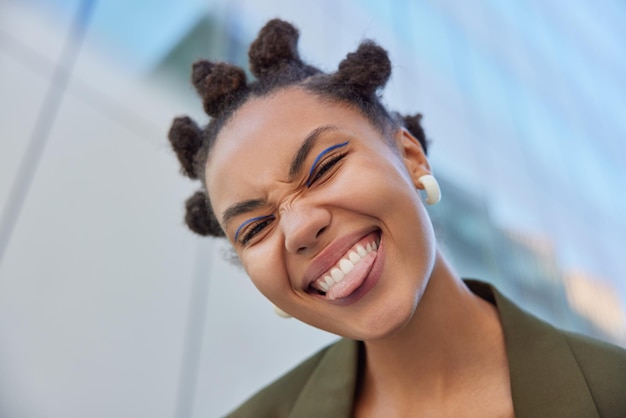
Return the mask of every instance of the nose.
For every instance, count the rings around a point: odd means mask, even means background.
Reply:
[[[330,212],[326,209],[321,207],[307,204],[304,202],[298,202],[281,211],[280,223],[283,230],[285,242],[285,247],[288,252],[295,254],[304,254],[308,252],[313,252],[319,244],[324,233],[330,224],[331,218]]]

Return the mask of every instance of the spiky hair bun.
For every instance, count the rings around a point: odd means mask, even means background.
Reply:
[[[205,111],[209,116],[214,117],[218,116],[223,110],[232,106],[243,94],[247,89],[247,82],[245,72],[240,68],[236,66],[224,63],[213,63],[204,59],[193,64],[192,75],[192,82],[203,101],[203,106]]]
[[[192,179],[197,179],[198,177],[194,169],[194,160],[202,144],[202,131],[192,119],[186,116],[175,118],[168,134],[168,138],[176,154],[181,165],[181,173]]]
[[[273,73],[280,71],[282,68],[291,65],[303,65],[297,49],[299,34],[297,29],[289,23],[278,19],[273,19],[266,23],[266,25],[261,29],[257,38],[251,45],[249,51],[250,70],[255,77],[262,79]]]
[[[347,56],[340,64],[337,71],[332,77],[338,85],[345,86],[349,86],[360,95],[368,97],[374,94],[377,90],[385,85],[391,74],[391,64],[386,51],[371,40],[367,40],[362,42],[356,51],[347,55]]]
[[[211,236],[220,237],[225,235],[219,224],[211,208],[210,203],[206,194],[204,191],[198,191],[189,198],[186,202],[186,211],[185,222],[192,231],[203,236]]]
[[[406,115],[402,116],[402,121],[404,126],[420,143],[426,155],[428,151],[428,142],[426,138],[425,133],[421,124],[422,114],[418,113],[414,115]]]

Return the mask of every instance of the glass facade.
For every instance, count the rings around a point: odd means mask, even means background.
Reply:
[[[396,67],[401,71],[392,81],[390,107],[424,112],[426,130],[433,143],[432,157],[437,174],[444,178],[445,203],[431,211],[444,232],[443,245],[461,273],[493,281],[539,315],[563,326],[624,344],[626,288],[620,278],[624,262],[617,250],[626,230],[626,199],[618,191],[625,174],[626,147],[617,140],[626,133],[621,121],[626,105],[622,89],[626,79],[618,69],[626,65],[622,49],[607,26],[617,23],[605,14],[625,11],[616,4],[593,10],[562,10],[553,2],[483,2],[469,6],[451,2],[378,2],[366,1],[317,6],[328,38],[345,37],[351,26],[355,34],[384,33]],[[247,26],[246,1],[218,12],[208,10],[155,67],[156,73],[165,73],[180,80],[181,86],[187,83],[190,64],[199,57],[213,57],[245,65],[246,51],[257,27]],[[330,58],[341,54],[333,44],[321,39],[318,59],[332,69]],[[327,24],[353,8],[372,19],[354,23],[345,18],[340,28]],[[574,297],[572,292],[579,282],[587,282],[590,289],[610,289],[608,300],[592,292]],[[613,306],[602,314],[590,315],[588,310],[608,304]],[[282,2],[266,2],[281,7]],[[304,7],[301,16],[310,12]]]

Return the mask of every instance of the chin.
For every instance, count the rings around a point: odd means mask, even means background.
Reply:
[[[360,324],[360,329],[354,331],[354,335],[347,335],[348,338],[364,341],[372,341],[384,339],[392,336],[402,331],[412,319],[415,312],[416,304],[403,304],[397,303],[386,310],[372,309],[371,314],[366,316]]]

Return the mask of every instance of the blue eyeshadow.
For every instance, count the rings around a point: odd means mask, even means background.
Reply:
[[[335,149],[345,146],[350,142],[348,141],[342,143],[331,146],[323,150],[315,159],[310,169],[308,177],[306,183],[307,187],[309,187],[312,174],[320,159],[328,153],[334,150]]]
[[[264,215],[266,216],[261,216],[249,219],[242,223],[237,229],[235,233],[234,240],[235,241],[237,241],[240,230],[247,225],[255,221],[273,217],[273,215]]]

